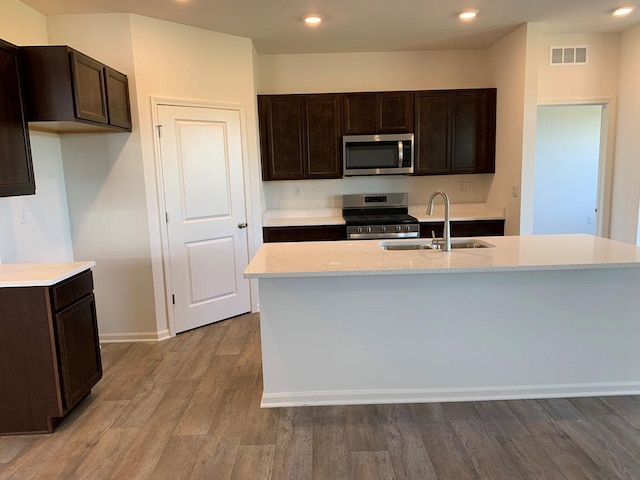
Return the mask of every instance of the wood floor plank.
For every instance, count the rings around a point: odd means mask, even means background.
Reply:
[[[79,427],[71,431],[56,454],[58,461],[44,470],[38,472],[37,476],[45,476],[52,479],[69,479],[75,471],[98,443],[126,406],[127,401],[104,401],[96,403],[91,415],[86,417]]]
[[[154,470],[150,477],[156,480],[190,480],[194,469],[199,460],[199,456],[201,452],[202,437],[194,436],[175,436],[170,438]]]
[[[379,423],[375,405],[364,405],[360,406],[350,406],[346,409],[345,428],[347,448],[350,452],[363,451],[383,451],[387,449],[384,433]]]
[[[241,445],[238,450],[231,477],[232,480],[269,480],[271,476],[275,449],[275,445]]]
[[[313,423],[312,408],[283,408],[278,410],[279,415],[277,429],[272,476],[271,480],[310,480],[313,475]]]
[[[202,379],[198,384],[197,388],[177,426],[174,435],[205,435],[209,432],[217,410],[219,406],[226,388],[228,378],[236,362],[236,356],[214,356],[210,363],[209,368]]]
[[[138,434],[138,429],[132,428],[111,428],[102,436],[96,445],[83,460],[73,474],[68,477],[68,480],[89,480],[110,479],[113,475],[123,457]]]
[[[242,437],[240,443],[242,445],[275,445],[276,441],[277,433],[278,413],[277,409],[269,408],[260,408],[260,404],[262,396],[262,389],[252,388],[253,393],[247,417],[246,416]]]
[[[535,436],[542,435],[564,435],[563,431],[545,410],[540,403],[534,400],[512,400],[507,403],[508,408],[512,411],[517,419],[526,429],[530,434]]]
[[[524,479],[547,480],[569,480],[561,472],[556,465],[546,454],[543,448],[533,437],[520,435],[512,437],[499,437],[498,440],[503,449],[508,455],[511,461],[515,466],[520,474]]]
[[[603,402],[607,404],[617,415],[619,415],[636,428],[640,429],[640,396],[618,396],[614,397],[606,397],[602,398]]]
[[[583,397],[579,398],[572,398],[568,401],[583,414],[585,418],[590,417],[595,417],[615,415],[614,410],[609,407],[602,399],[591,397]]]
[[[239,444],[243,433],[244,427],[250,407],[253,394],[253,389],[226,389],[220,401],[220,406],[216,411],[207,435],[213,438],[216,442],[223,441]]]
[[[448,420],[441,403],[425,403],[421,404],[410,404],[409,407],[416,421],[420,423],[448,422]]]
[[[227,330],[216,351],[216,355],[239,355],[242,351],[244,345],[251,330],[252,325],[256,325],[257,323],[255,319],[250,315],[244,315],[246,316],[237,317],[232,319],[226,320],[227,324]]]
[[[148,420],[134,440],[127,454],[124,458],[115,474],[115,478],[125,478],[129,480],[148,478],[160,460],[163,452],[196,387],[196,382],[177,382],[169,388],[153,413],[153,417]]]
[[[548,458],[552,460],[562,474],[569,480],[612,480],[616,477],[609,472],[601,469],[562,429],[562,433],[556,434],[541,434],[534,437]]]
[[[336,480],[345,480],[349,479],[350,467],[350,456],[347,452],[345,426],[345,417],[322,417],[314,419],[313,428],[313,479],[318,480],[323,480],[327,479]]]
[[[114,423],[113,428],[129,428],[142,427],[154,413],[159,404],[171,386],[171,383],[159,384],[152,382],[146,382],[141,385],[138,392],[128,404],[119,417]]]
[[[190,331],[184,332],[179,334],[173,339],[171,351],[193,352],[199,345],[205,335],[205,329],[195,329]]]
[[[14,458],[34,440],[24,436],[9,436],[1,437],[0,435],[0,464],[5,464],[10,462]]]
[[[257,387],[258,379],[261,374],[261,350],[259,329],[255,328],[248,334],[241,352],[238,356],[236,364],[229,378],[229,388],[253,388]]]
[[[538,402],[552,420],[559,421],[566,420],[570,421],[575,420],[584,420],[585,416],[574,406],[569,399],[556,398],[552,399],[537,400]]]
[[[197,462],[194,466],[191,475],[190,480],[230,480],[239,447],[239,441],[232,439],[227,442],[216,437],[205,436],[201,436],[202,443],[200,449]]]
[[[396,480],[437,480],[437,476],[417,425],[411,412],[407,405],[384,405],[377,408],[389,455]]]
[[[640,476],[640,457],[636,455],[630,456],[625,446],[615,437],[597,427],[591,422],[587,420],[576,420],[572,421],[559,421],[560,426],[571,438],[598,466],[602,470],[617,478],[629,480],[637,480]]]
[[[474,480],[481,480],[476,471],[470,458],[453,429],[450,422],[434,422],[417,424],[419,429],[428,454],[439,479]]]
[[[486,480],[500,480],[504,479],[517,480],[522,480],[522,477],[496,439],[483,429],[475,422],[473,423],[461,421],[454,421],[452,425],[462,444],[481,479]]]
[[[511,437],[515,436],[528,435],[529,433],[525,426],[521,423],[513,412],[509,408],[506,402],[502,401],[496,401],[492,402],[474,402],[473,404],[483,421],[489,426],[492,433],[497,436],[504,436]]]
[[[372,451],[351,452],[351,479],[382,480],[396,480],[391,464],[391,460],[387,451],[374,452]]]

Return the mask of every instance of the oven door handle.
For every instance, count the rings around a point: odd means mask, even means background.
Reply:
[[[404,155],[403,143],[400,139],[397,143],[398,149],[398,168],[402,168],[403,164],[403,153]]]

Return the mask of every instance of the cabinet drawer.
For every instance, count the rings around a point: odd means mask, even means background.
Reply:
[[[88,270],[57,284],[51,288],[51,295],[54,311],[58,311],[87,295],[92,293],[93,289],[93,283],[91,270]]]

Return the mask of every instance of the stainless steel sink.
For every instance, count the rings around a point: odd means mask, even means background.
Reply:
[[[380,242],[380,248],[387,250],[442,250],[442,241],[435,240],[427,240],[429,241],[409,242],[394,242],[388,241],[384,242]],[[451,239],[451,249],[464,249],[487,248],[491,248],[495,246],[493,245],[478,239]]]

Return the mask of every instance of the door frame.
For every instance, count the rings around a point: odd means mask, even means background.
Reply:
[[[604,98],[564,99],[537,102],[536,108],[543,106],[590,106],[597,105],[602,106],[600,138],[600,146],[598,168],[597,193],[596,235],[609,238],[610,234],[611,213],[613,180],[613,171],[615,151],[615,140],[617,109],[617,104],[615,98],[609,97]]]
[[[249,260],[253,257],[256,226],[252,213],[252,193],[249,173],[251,169],[248,152],[247,124],[244,104],[172,99],[157,97],[151,97],[154,158],[157,195],[157,202],[155,211],[160,232],[161,266],[162,272],[157,275],[155,271],[153,276],[154,290],[157,296],[162,291],[162,300],[156,299],[156,314],[160,302],[163,306],[169,335],[165,338],[176,336],[175,314],[172,299],[172,283],[167,222],[165,218],[166,206],[162,164],[160,139],[158,135],[159,115],[158,110],[160,106],[178,107],[192,107],[222,110],[232,110],[239,113],[240,121],[242,155],[243,169],[243,180],[245,203],[245,217],[249,226],[247,230],[247,252]],[[251,281],[250,294],[250,300],[253,311],[257,301],[257,288]],[[151,209],[147,209],[151,215]]]

